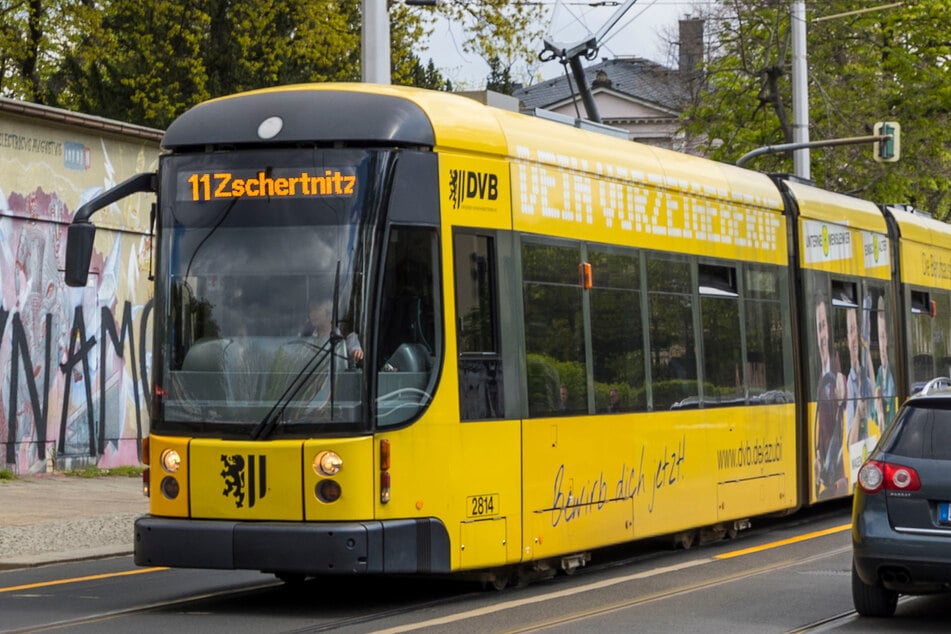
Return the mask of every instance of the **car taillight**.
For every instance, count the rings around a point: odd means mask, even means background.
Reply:
[[[919,477],[916,471],[912,468],[895,464],[885,463],[885,480],[887,489],[896,490],[912,491],[919,490],[921,485]]]
[[[864,463],[858,474],[858,485],[867,493],[876,493],[881,490],[910,491],[919,490],[921,485],[919,477],[915,469],[902,465],[873,460]]]

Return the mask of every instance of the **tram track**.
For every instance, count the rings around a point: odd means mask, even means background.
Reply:
[[[114,610],[25,627],[7,630],[0,630],[0,634],[29,634],[60,630],[107,621],[112,619],[132,616],[169,608],[179,608],[214,599],[229,598],[236,598],[244,595],[251,596],[261,591],[280,586],[281,582],[275,580],[264,583],[246,585],[239,588],[229,588],[180,598],[154,602],[143,605]]]
[[[521,627],[505,630],[505,634],[522,634],[542,631],[555,627],[575,624],[594,617],[599,617],[623,610],[657,601],[674,598],[797,566],[841,554],[850,550],[851,546],[820,553],[810,557],[784,560],[744,571],[720,576],[700,582],[682,585],[667,590],[650,593],[591,609],[578,611]],[[494,612],[529,604],[559,599],[566,595],[590,591],[668,573],[719,562],[715,557],[692,560],[683,564],[658,568],[613,579],[540,595],[530,599],[507,602],[491,606],[487,609]],[[437,626],[446,626],[471,618],[478,618],[485,610],[479,609],[451,616],[384,630],[377,634],[397,634]]]
[[[258,598],[266,602],[270,600],[264,593],[281,592],[284,588],[293,593],[307,588],[307,584],[320,583],[311,580],[293,584],[289,584],[275,579],[260,583],[245,584],[238,588],[229,588],[114,610],[12,629],[0,629],[0,634],[33,634],[43,632],[60,631],[149,613],[164,610],[183,612],[195,611],[200,612],[206,611],[208,602],[218,600],[247,600],[251,602]],[[443,598],[415,601],[403,606],[360,613],[356,616],[331,619],[324,623],[309,623],[303,627],[279,629],[282,634],[299,634],[337,630],[346,627],[354,627],[431,608],[439,607],[485,595],[484,591],[456,593]],[[40,588],[62,584],[56,583],[34,584]]]
[[[387,604],[368,602],[344,607],[335,615],[319,610],[309,610],[297,615],[304,621],[272,624],[280,631],[294,634],[340,630],[389,634],[422,630],[447,631],[466,628],[479,620],[511,609],[513,629],[504,626],[494,631],[517,632],[534,632],[561,627],[582,627],[585,622],[639,606],[697,593],[845,553],[848,546],[797,559],[784,555],[782,560],[745,570],[719,574],[708,564],[722,564],[743,556],[789,545],[843,530],[842,526],[799,534],[746,548],[741,542],[762,542],[763,535],[778,527],[788,530],[811,524],[809,520],[785,518],[767,528],[750,531],[751,540],[737,540],[726,551],[718,547],[676,552],[646,546],[626,556],[610,556],[579,570],[573,575],[560,577],[551,584],[529,584],[528,592],[489,592],[472,590],[463,583],[448,594],[438,597],[424,587],[412,591],[402,604],[394,605],[392,593]],[[118,631],[115,624],[134,623],[137,615],[164,611],[206,613],[229,612],[237,605],[249,605],[253,615],[261,615],[280,606],[291,609],[331,588],[338,598],[352,597],[351,592],[335,583],[328,587],[314,580],[291,585],[269,579],[185,596],[8,630],[0,630],[0,634],[15,634],[69,630],[112,621],[112,631]],[[572,600],[603,591],[607,594],[629,584],[674,578],[678,573],[688,574],[695,579],[702,568],[710,578],[684,582],[661,591],[643,592],[626,599],[565,613],[538,621],[517,624],[535,609],[558,601],[563,606]],[[845,612],[790,631],[803,632],[827,631],[853,613]]]

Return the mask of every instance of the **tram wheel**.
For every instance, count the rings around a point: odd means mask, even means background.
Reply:
[[[505,569],[490,573],[484,577],[482,582],[483,588],[487,590],[489,589],[497,591],[501,591],[513,583],[513,573],[509,570]]]
[[[698,542],[698,531],[694,530],[690,530],[675,534],[673,542],[675,548],[681,548],[685,550],[691,549]]]

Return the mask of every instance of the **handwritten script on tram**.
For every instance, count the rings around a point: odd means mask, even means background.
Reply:
[[[312,173],[305,169],[292,173],[276,175],[264,170],[243,172],[221,171],[186,173],[180,182],[178,198],[183,201],[200,202],[237,198],[298,197],[338,197],[355,195],[357,180],[356,174],[347,174],[337,169],[325,169],[323,174]]]

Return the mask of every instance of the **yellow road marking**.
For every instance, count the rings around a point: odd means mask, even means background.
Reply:
[[[727,559],[763,551],[824,536],[842,532],[850,529],[852,524],[845,524],[839,526],[823,530],[805,534],[790,538],[757,546],[713,556],[714,559]]]
[[[0,587],[0,593],[4,593],[25,590],[68,584],[133,575],[155,572],[169,569],[166,567],[154,567],[114,573],[108,573],[71,578],[54,580],[16,586],[4,587]]]

